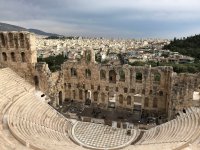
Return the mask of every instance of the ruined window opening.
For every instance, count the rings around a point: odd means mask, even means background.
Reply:
[[[14,52],[11,52],[11,59],[14,63],[16,61],[15,54]]]
[[[149,99],[146,97],[144,101],[144,107],[148,107],[149,105]]]
[[[8,34],[9,44],[9,45],[12,49],[14,46],[13,40],[14,41],[13,35],[14,34],[10,33]]]
[[[66,82],[65,84],[64,82],[64,88],[66,91],[67,86]]]
[[[127,105],[131,105],[131,96],[127,96]]]
[[[86,51],[86,57],[85,55],[86,59],[86,63],[89,63],[91,60],[91,51],[87,50],[89,51]]]
[[[90,69],[86,69],[85,72],[85,77],[87,78],[91,78],[91,73]]]
[[[100,90],[100,84],[98,87],[98,90]]]
[[[145,89],[143,89],[142,92],[142,94],[145,94]]]
[[[62,105],[62,91],[60,91],[59,94],[59,105]]]
[[[79,99],[81,99],[82,101],[83,97],[83,92],[80,88],[79,93]]]
[[[150,96],[152,94],[152,90],[150,90],[149,93]]]
[[[141,83],[142,81],[142,77],[143,79],[142,75],[143,74],[139,72],[137,73],[136,74],[136,82],[137,82]]]
[[[74,101],[76,97],[76,92],[77,91],[73,90],[73,97]]]
[[[130,91],[131,93],[135,93],[135,89],[131,89]]]
[[[162,96],[163,96],[163,91],[159,91],[159,95]]]
[[[94,85],[91,85],[91,89],[94,89]]]
[[[155,75],[154,73],[154,81],[156,82],[160,82],[161,77],[160,73],[156,73]]]
[[[34,76],[34,81],[36,89],[37,88],[39,87],[39,80],[38,76]]]
[[[106,71],[104,70],[100,70],[100,79],[102,80],[106,80]]]
[[[109,91],[109,86],[106,86],[106,89],[104,90]]]
[[[117,88],[116,86],[115,91],[118,92],[118,87]]]
[[[18,38],[16,37],[14,38],[15,46],[18,50],[18,45],[19,47],[18,42]]]
[[[5,52],[2,53],[3,61],[7,61],[7,56]]]
[[[23,48],[24,48],[24,37],[23,33],[20,33],[19,38],[20,36],[19,40],[20,38],[20,47]]]
[[[122,104],[123,104],[123,95],[120,94],[119,97],[119,103]]]
[[[98,101],[98,92],[94,92],[93,95],[94,93],[94,101]]]
[[[25,55],[25,53],[23,52],[21,52],[21,56],[22,62],[26,62]]]
[[[70,89],[71,88],[71,84],[69,82],[68,84],[68,88]]]
[[[116,83],[116,72],[114,70],[110,70],[109,73],[109,82],[112,83]]]
[[[105,102],[105,94],[103,93],[101,93],[101,101],[104,102]]]
[[[78,88],[80,88],[80,84],[78,82],[77,87]]]
[[[1,42],[1,43],[4,48],[6,44],[5,39],[3,33],[0,34]]]
[[[121,68],[119,72],[120,80],[121,81],[123,81],[124,83],[125,79],[125,73]]]
[[[157,98],[154,98],[153,101],[153,108],[157,108],[158,105],[156,104],[158,103]]]
[[[124,93],[127,93],[128,92],[128,88],[124,88]]]
[[[71,76],[77,77],[75,76],[77,76],[77,72],[75,68],[71,68]]]

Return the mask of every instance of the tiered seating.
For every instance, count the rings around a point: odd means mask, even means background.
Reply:
[[[146,150],[144,149],[153,150],[163,149],[164,150],[199,149],[200,145],[200,108],[188,108],[184,114],[180,112],[180,116],[173,120],[153,128],[147,131],[139,136],[140,131],[132,130],[132,136],[127,136],[125,130],[116,129],[114,132],[110,127],[88,123],[77,122],[74,126],[71,121],[68,120],[47,104],[36,94],[35,88],[26,82],[10,69],[5,68],[0,70],[0,150],[8,150],[12,149],[19,150],[31,149],[54,150],[58,149],[61,150],[71,149],[75,150],[84,149],[83,147],[87,147],[97,149],[112,149],[119,148],[121,149],[126,146],[125,150]],[[70,138],[78,143],[77,145],[70,140]],[[134,145],[128,145],[133,141],[135,141]],[[141,139],[137,138],[141,136]]]
[[[36,97],[34,91],[34,87],[27,83],[21,78],[15,74],[12,70],[7,68],[0,70],[0,83],[2,83],[0,87],[0,106],[1,126],[3,129],[3,124],[4,116],[6,116],[8,122],[8,126],[11,132],[15,137],[19,141],[28,147],[35,149],[67,149],[71,148],[72,149],[76,148],[77,149],[81,148],[74,144],[69,138],[67,133],[69,121],[67,120],[61,115],[48,105]],[[4,138],[3,132],[0,131],[0,141],[5,144],[0,144],[0,149],[16,149],[17,146]]]
[[[150,149],[151,147],[155,149],[158,148],[159,150],[162,146],[165,149],[172,149],[180,147],[184,147],[183,148],[192,143],[194,139],[198,138],[200,134],[200,121],[199,123],[200,117],[200,110],[196,108],[188,108],[186,113],[180,113],[180,116],[179,116],[175,119],[159,126],[153,128],[145,132],[145,133],[142,138],[138,141],[134,147],[135,148],[139,148],[137,149],[144,148],[142,149],[148,148]]]

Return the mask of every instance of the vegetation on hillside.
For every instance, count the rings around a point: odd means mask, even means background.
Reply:
[[[162,48],[165,49],[170,49],[168,50],[179,52],[181,54],[189,56],[194,57],[196,62],[199,62],[200,60],[200,35],[197,35],[189,37],[180,39],[173,38],[175,39],[168,45],[166,45]]]
[[[64,56],[60,54],[61,55],[54,56],[50,56],[46,58],[38,58],[37,61],[40,62],[46,62],[48,65],[50,70],[53,72],[57,71],[61,69],[61,64],[65,63],[63,62],[67,60],[67,57],[64,57]]]
[[[140,66],[151,65],[152,67],[161,66],[171,66],[173,67],[173,71],[179,73],[196,73],[200,72],[200,63],[196,63],[184,64],[166,63],[162,62],[155,62],[151,61],[147,62],[135,61],[137,62],[129,63],[129,65],[134,66]]]

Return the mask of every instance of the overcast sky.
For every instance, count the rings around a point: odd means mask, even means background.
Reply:
[[[142,38],[154,37],[155,38],[168,38],[188,36],[200,33],[200,0],[0,0],[0,22],[10,23],[28,28],[33,28],[40,29],[45,31],[67,35],[99,36],[110,37]]]

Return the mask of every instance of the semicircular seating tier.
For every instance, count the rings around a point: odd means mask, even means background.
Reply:
[[[136,130],[132,130],[132,136],[125,136],[125,130],[121,129],[116,129],[103,125],[75,121],[75,123],[64,117],[38,97],[34,87],[27,82],[22,78],[18,76],[15,72],[8,68],[5,68],[0,70],[0,144],[0,150],[7,150],[13,149],[18,150],[33,149],[42,150],[76,150],[88,148],[95,149],[110,149],[141,150],[151,150],[162,149],[164,150],[199,149],[200,145],[200,109],[194,107],[186,109],[186,113],[182,113],[175,119],[146,131]]]

